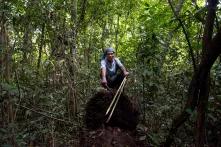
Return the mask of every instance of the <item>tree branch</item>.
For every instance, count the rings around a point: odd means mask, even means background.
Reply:
[[[188,44],[189,49],[189,53],[192,59],[192,61],[194,72],[196,72],[196,64],[195,60],[192,46],[190,42],[188,34],[184,25],[181,20],[177,14],[177,13],[174,8],[171,2],[171,0],[168,0],[168,2],[174,14],[174,15],[180,24],[182,28],[184,34],[187,42]]]
[[[72,124],[74,123],[68,120],[61,119],[51,116],[46,115],[45,113],[39,112],[37,110],[30,108],[27,107],[19,104],[15,103],[16,106],[21,107],[34,112],[44,116],[48,118],[49,118],[59,121],[71,124]]]

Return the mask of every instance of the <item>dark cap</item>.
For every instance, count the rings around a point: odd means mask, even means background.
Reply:
[[[115,50],[114,49],[110,47],[111,48],[106,48],[104,52],[105,55],[110,52],[111,52],[115,53]]]

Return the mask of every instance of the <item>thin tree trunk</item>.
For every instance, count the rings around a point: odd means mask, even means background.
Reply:
[[[73,18],[73,22],[72,37],[73,35],[72,46],[70,48],[70,53],[73,57],[76,53],[77,51],[77,29],[78,25],[77,12],[77,6],[78,0],[73,0],[73,7],[71,12],[72,20]]]
[[[77,100],[76,93],[76,85],[75,83],[77,75],[76,77],[75,67],[74,63],[75,65],[74,60],[71,56],[71,58],[68,58],[67,63],[68,63],[69,77],[69,89],[68,102],[69,100],[68,106],[69,114],[69,118],[75,118],[78,110]]]
[[[10,83],[11,77],[12,67],[11,69],[12,54],[12,50],[9,45],[9,40],[7,31],[6,20],[4,12],[3,12],[0,17],[1,17],[0,24],[0,46],[3,50],[4,51],[2,56],[3,60],[4,63],[1,65],[3,70],[3,74],[2,76],[5,81],[5,82]],[[3,126],[8,127],[5,125],[14,124],[14,112],[12,100],[11,96],[8,94],[6,94],[4,98],[5,99],[5,103],[3,105],[3,110],[6,110],[6,113],[3,113],[2,120],[5,121]],[[13,126],[10,130],[11,135],[9,139],[10,139],[10,144],[15,147],[16,146],[15,133],[14,127]],[[4,1],[3,2],[4,4]]]
[[[115,45],[116,43],[115,49],[117,54],[118,46],[118,42],[120,41],[118,41],[119,27],[119,22],[120,16],[118,14],[117,19],[117,25],[115,29]]]
[[[86,13],[87,0],[83,0],[81,8],[81,12],[78,23],[78,28],[85,26],[84,25],[85,11]]]
[[[100,41],[101,39],[101,46],[104,52],[104,44],[106,37],[105,26],[106,28],[106,23],[105,21],[102,27],[102,35]]]
[[[42,54],[42,50],[44,45],[44,41],[45,29],[45,23],[42,24],[41,37],[39,49],[39,53],[37,65],[37,69],[41,68],[40,67],[41,60]]]
[[[205,143],[205,119],[207,108],[209,93],[209,73],[208,76],[205,80],[204,83],[201,88],[200,92],[200,96],[199,103],[197,109],[197,121],[196,125],[197,123],[196,129],[197,127],[196,140],[196,147],[203,147]]]
[[[77,51],[77,28],[78,30],[77,10],[78,7],[77,6],[78,0],[74,0],[72,1],[72,5],[71,16],[73,21],[72,36],[72,40],[70,48],[70,58],[68,58],[68,62],[67,60],[70,75],[69,88],[69,99],[68,97],[69,102],[69,106],[68,106],[70,111],[69,116],[72,118],[76,117],[77,112],[78,108],[77,105],[76,88],[75,82],[76,80],[76,74],[75,69],[76,71],[75,62],[75,58]]]
[[[27,63],[28,61],[28,57],[27,53],[32,49],[30,49],[32,45],[31,37],[32,39],[31,35],[32,37],[31,32],[31,24],[28,24],[25,28],[25,30],[23,38],[23,61],[22,59],[23,63]]]
[[[211,71],[208,71],[208,74],[207,72],[204,80],[203,78],[202,84],[200,88],[199,101],[199,103],[197,111],[197,126],[196,143],[196,147],[200,147],[204,146],[205,140],[205,116],[207,108],[208,99],[209,95],[209,82],[210,76],[209,72]],[[202,53],[203,57],[207,55],[207,54],[211,49],[210,45],[212,37],[215,19],[216,13],[216,8],[218,1],[216,0],[208,0],[208,12],[206,20],[206,23],[204,31],[203,39],[202,43],[203,47]]]
[[[146,122],[146,112],[145,114],[146,110],[145,112],[146,108],[146,103],[145,94],[146,96],[145,91],[145,77],[146,76],[142,75],[142,90],[143,104],[143,122]],[[142,57],[142,68],[143,68],[145,64],[144,61],[144,57]]]
[[[185,38],[187,42],[189,49],[189,53],[192,60],[192,61],[194,72],[196,72],[196,64],[194,56],[194,54],[192,46],[190,42],[189,36],[186,28],[181,19],[179,18],[178,13],[179,12],[176,12],[172,4],[171,0],[168,0],[168,4],[169,3],[172,10],[176,19],[177,19],[181,26],[184,34],[185,36]],[[181,1],[182,3],[182,0]]]

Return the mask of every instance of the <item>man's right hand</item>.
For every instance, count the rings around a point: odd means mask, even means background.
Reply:
[[[125,71],[124,70],[124,75],[126,78],[129,74],[129,72]]]
[[[101,84],[105,89],[107,86],[107,82],[106,78],[102,78],[101,80]]]

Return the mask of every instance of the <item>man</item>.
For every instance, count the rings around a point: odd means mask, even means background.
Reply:
[[[107,48],[106,50],[105,48],[103,59],[101,61],[101,85],[105,88],[118,88],[122,81],[124,77],[126,77],[129,73],[118,58],[117,59],[114,55],[115,52],[113,48]]]

